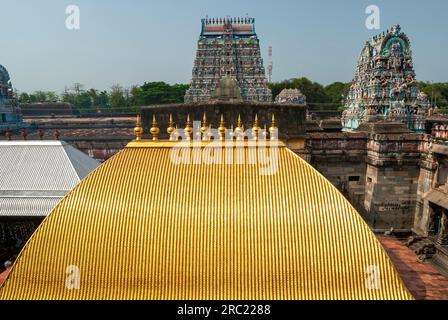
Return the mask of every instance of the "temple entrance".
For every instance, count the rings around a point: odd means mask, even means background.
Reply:
[[[436,213],[434,215],[434,234],[437,238],[440,234],[441,228],[441,211],[436,211]]]
[[[448,210],[444,208],[433,203],[430,203],[431,213],[432,211],[429,231],[431,236],[433,237],[438,244],[443,245],[448,245]]]

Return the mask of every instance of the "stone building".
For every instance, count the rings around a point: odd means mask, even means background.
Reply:
[[[0,64],[0,132],[4,130],[13,130],[21,127],[22,117],[20,109],[14,95],[13,88],[11,83],[9,74],[5,67]]]
[[[268,102],[272,100],[272,94],[266,83],[265,72],[260,50],[259,40],[255,30],[255,18],[206,18],[201,21],[202,27],[192,74],[191,85],[185,95],[185,103],[206,102],[212,98],[215,90],[223,77],[230,77],[236,80],[243,100],[248,101]]]
[[[19,105],[22,112],[23,117],[62,117],[60,116],[67,117],[74,116],[75,114],[74,106],[69,103],[63,102],[44,102],[42,103],[22,103]]]
[[[434,256],[438,263],[445,267],[448,267],[448,116],[444,122],[435,124],[431,135],[425,137],[422,144],[422,153],[418,183],[418,188],[416,194],[416,208],[413,232],[418,236],[410,241],[410,245],[420,254],[428,256]]]
[[[298,89],[284,89],[276,96],[275,101],[278,103],[289,103],[306,105],[306,96]]]
[[[409,39],[401,30],[400,25],[396,26],[368,41],[362,50],[349,93],[346,99],[345,108],[342,117],[343,126],[345,130],[355,130],[362,122],[380,120],[401,121],[410,129],[417,132],[425,132],[425,117],[428,111],[429,105],[427,97],[424,93],[420,92],[416,81],[412,58],[412,52]]]
[[[372,122],[361,124],[356,131],[348,132],[308,132],[306,140],[306,159],[348,198],[375,232],[392,232],[397,235],[406,237],[413,235],[408,244],[413,250],[423,258],[429,258],[448,272],[448,249],[447,244],[448,232],[447,219],[448,201],[447,183],[448,137],[448,115],[440,114],[430,133],[417,133],[410,131],[402,122]],[[428,116],[426,122],[433,121]]]

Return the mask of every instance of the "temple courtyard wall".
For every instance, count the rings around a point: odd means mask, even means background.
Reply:
[[[419,185],[425,183],[421,176],[420,160],[422,144],[424,140],[424,135],[411,133],[394,125],[376,127],[369,131],[362,132],[308,133],[306,140],[306,148],[303,152],[302,156],[344,194],[375,232],[393,231],[397,233],[411,233],[414,227],[414,217],[417,206],[417,192]]]

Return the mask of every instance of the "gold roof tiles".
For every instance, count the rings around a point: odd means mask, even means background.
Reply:
[[[158,142],[141,141],[134,142],[93,172],[68,194],[46,219],[25,246],[8,278],[0,289],[0,299],[251,299],[408,299],[412,298],[377,239],[352,206],[328,181],[302,159],[281,144],[278,149],[278,169],[273,175],[260,175],[260,163],[228,164],[175,164],[169,157],[176,142]],[[66,286],[73,276],[77,276],[77,287]],[[243,148],[246,159],[252,145],[246,142]],[[202,141],[200,149],[204,150],[206,144]]]

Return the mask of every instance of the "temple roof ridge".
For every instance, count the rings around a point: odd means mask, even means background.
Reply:
[[[200,20],[204,24],[214,24],[219,25],[227,23],[236,24],[254,24],[255,22],[255,18],[249,17],[225,17],[221,18],[215,17],[217,18],[211,18],[207,17]]]
[[[389,35],[390,36],[399,36],[405,34],[402,32],[401,25],[398,23],[396,24],[384,31],[370,38],[366,43],[366,45],[370,45],[373,46],[378,43],[378,40],[382,40],[381,41]]]
[[[6,83],[10,81],[10,77],[8,72],[6,68],[2,65],[0,63],[0,82],[4,82]]]

